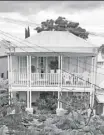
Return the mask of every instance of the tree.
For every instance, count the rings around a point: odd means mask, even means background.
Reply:
[[[30,37],[30,29],[28,25],[28,37]]]
[[[27,29],[25,27],[25,38],[31,37],[30,36],[30,30],[29,25]]]
[[[28,36],[28,32],[26,28],[25,29],[25,38],[29,37]]]
[[[19,135],[25,135],[26,132],[30,132],[28,130],[29,122],[33,120],[29,117],[29,116],[27,112],[25,110],[25,104],[23,102],[17,101],[19,100],[15,98],[11,98],[10,93],[9,94],[7,87],[8,89],[8,81],[1,78],[0,81],[0,89],[1,87],[0,96],[0,129],[2,129],[5,125],[7,128],[8,134]],[[10,100],[10,105],[9,103]]]
[[[47,20],[43,22],[41,22],[41,27],[37,27],[34,29],[38,32],[37,33],[44,31],[68,31],[73,34],[84,39],[87,39],[89,34],[86,30],[80,27],[79,28],[79,23],[78,22],[74,22],[66,20],[66,18],[65,17],[61,17],[59,16],[56,20],[50,19],[51,20]]]

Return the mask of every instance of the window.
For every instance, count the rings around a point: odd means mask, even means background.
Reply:
[[[22,56],[21,58],[20,56],[20,72],[26,72],[27,70],[27,57],[26,56]]]
[[[38,67],[37,66],[37,57],[32,56],[31,59],[31,72],[34,73],[36,72]]]
[[[70,63],[71,67],[70,65],[70,71],[73,73],[77,73],[78,71],[78,58],[76,57],[70,57]]]
[[[4,78],[4,73],[1,73],[1,78]]]

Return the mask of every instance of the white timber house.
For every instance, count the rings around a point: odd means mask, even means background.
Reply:
[[[101,49],[99,51],[97,58],[97,77],[96,82],[97,86],[99,86],[97,89],[96,99],[97,113],[103,115],[104,115],[104,52],[103,54],[104,50],[104,46],[100,47]]]
[[[59,99],[60,95],[60,91],[64,96],[66,95],[70,95],[71,92],[78,93],[85,93],[83,92],[89,93],[90,106],[94,104],[94,93],[95,87],[91,84],[95,84],[96,80],[96,72],[97,58],[98,48],[87,41],[76,36],[68,32],[54,31],[45,31],[38,33],[24,40],[20,43],[19,42],[16,46],[12,46],[7,49],[8,59],[8,70],[9,86],[9,90],[12,94],[14,97],[17,91],[19,94],[19,98],[22,98],[26,100],[27,106],[28,109],[32,109],[32,102],[35,102],[38,97],[39,99],[40,92],[44,91],[44,92],[48,91],[49,92],[55,92],[58,96]],[[62,104],[58,102],[57,104],[57,108],[61,108]]]

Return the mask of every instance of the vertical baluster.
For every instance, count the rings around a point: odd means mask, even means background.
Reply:
[[[21,73],[19,76],[19,82],[21,85]]]
[[[52,74],[52,72],[50,75],[50,86],[52,82],[51,80]]]
[[[53,74],[53,86],[54,84],[54,72]]]
[[[38,85],[39,87],[40,81],[39,80],[41,75],[39,72],[39,75],[37,76],[39,76],[38,81]]]
[[[16,80],[16,84],[18,84],[19,80],[18,78],[19,74],[18,72],[15,72]]]
[[[14,84],[17,83],[17,79],[16,72],[14,72],[15,80]]]
[[[54,72],[53,74],[53,86],[54,84]]]
[[[37,87],[38,79],[38,74],[36,72],[36,85]]]
[[[54,85],[56,85],[56,78],[55,77],[56,73],[54,73]]]
[[[48,73],[48,87],[50,83],[50,73]]]
[[[38,73],[36,73],[36,87],[38,83]]]
[[[72,75],[72,85],[74,85],[74,75]]]
[[[56,85],[57,86],[58,79],[57,74],[56,72],[55,78],[56,82],[55,81]]]
[[[45,87],[47,85],[46,74],[47,73],[44,73],[45,77]]]
[[[36,79],[35,81],[36,76],[35,78],[36,73],[33,73],[32,76],[32,80],[33,84],[32,82],[33,86],[36,85]]]
[[[48,87],[50,83],[50,73],[46,74],[48,75],[48,80],[47,78],[48,82]]]
[[[37,85],[39,85],[39,84],[40,72],[38,75],[38,80]]]
[[[16,71],[17,83],[18,85],[19,83],[19,75]]]
[[[37,87],[38,79],[38,74],[36,72],[36,85]]]

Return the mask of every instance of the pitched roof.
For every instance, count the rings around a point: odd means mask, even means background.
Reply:
[[[23,42],[31,42],[31,44],[36,45],[34,44],[47,47],[51,46],[49,47],[57,47],[55,46],[60,47],[98,47],[81,38],[77,36],[76,36],[73,34],[69,32],[65,31],[43,31],[41,32],[36,34],[24,40]]]

